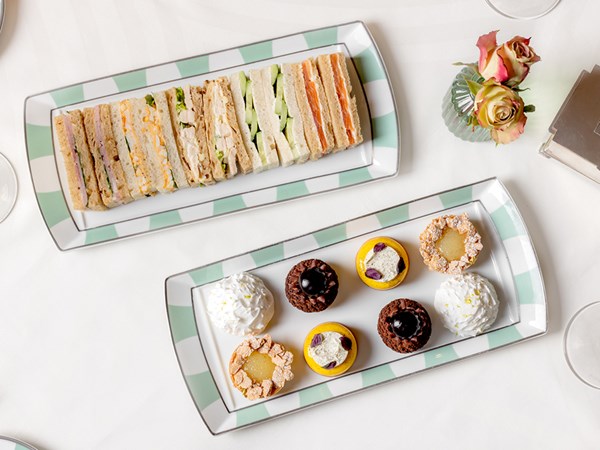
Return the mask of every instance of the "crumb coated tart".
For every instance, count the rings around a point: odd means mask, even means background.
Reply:
[[[429,340],[431,333],[431,322],[429,314],[421,304],[413,300],[401,298],[392,301],[382,308],[380,312],[377,328],[380,336],[385,345],[397,352],[404,353],[411,353],[423,347]]]
[[[347,371],[353,364],[357,355],[357,345],[356,340],[353,334],[348,328],[341,324],[334,322],[327,322],[319,325],[314,328],[308,333],[304,342],[304,357],[307,363],[312,370],[317,373],[326,376],[337,376]]]
[[[291,370],[291,366],[293,359],[293,354],[285,349],[283,345],[273,342],[269,334],[262,337],[252,337],[244,341],[234,350],[229,363],[229,373],[233,384],[244,396],[250,400],[270,397],[281,390],[287,381],[293,379],[293,374]]]
[[[409,270],[409,260],[407,252],[401,244],[393,239],[386,237],[375,237],[363,243],[356,254],[355,263],[357,272],[361,280],[369,287],[380,290],[386,290],[397,286],[403,282]]]
[[[483,247],[480,235],[465,213],[459,216],[451,215],[442,216],[434,219],[420,235],[420,252],[426,265],[431,270],[453,275],[462,273],[466,269],[474,264]]]
[[[323,261],[316,259],[308,259],[300,262],[291,269],[286,277],[285,288],[286,297],[293,306],[305,312],[321,312],[332,304],[338,293],[339,286],[337,274],[332,267]]]

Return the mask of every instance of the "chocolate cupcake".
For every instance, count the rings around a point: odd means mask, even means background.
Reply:
[[[319,312],[324,310],[332,304],[337,295],[339,286],[337,275],[333,268],[323,261],[316,259],[311,259],[298,262],[289,272],[286,278],[285,293],[290,303],[295,307],[305,312]]]
[[[408,299],[396,299],[387,304],[380,312],[377,328],[379,334],[385,345],[397,352],[404,353],[410,353],[419,349],[425,345],[429,339],[431,334],[431,321],[427,312],[421,304],[415,301]]]

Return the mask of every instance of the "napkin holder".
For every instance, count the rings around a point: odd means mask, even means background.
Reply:
[[[539,152],[546,157],[555,159],[600,184],[600,66],[596,65],[591,72],[583,70],[549,128],[550,135],[548,139],[541,147]]]

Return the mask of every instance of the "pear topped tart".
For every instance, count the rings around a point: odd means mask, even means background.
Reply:
[[[420,235],[420,252],[426,265],[432,270],[453,275],[460,274],[474,263],[482,249],[481,237],[467,215],[464,213],[458,216],[454,215],[442,216],[434,219]]]
[[[285,349],[283,345],[273,342],[269,334],[262,337],[251,337],[240,344],[234,351],[230,360],[229,367],[230,376],[234,385],[244,396],[250,400],[269,397],[280,391],[288,380],[294,379],[291,369],[293,354]]]

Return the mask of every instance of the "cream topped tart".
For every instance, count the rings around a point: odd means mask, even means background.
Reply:
[[[459,274],[469,267],[474,264],[483,247],[480,235],[468,217],[466,213],[459,215],[447,215],[435,218],[420,235],[420,252],[426,265],[431,270],[454,275]]]
[[[375,237],[365,242],[360,248],[357,253],[355,262],[358,275],[365,284],[372,288],[382,290],[390,289],[398,285],[403,282],[408,272],[409,266],[409,260],[407,252],[401,244],[393,239],[386,237]]]
[[[291,367],[293,359],[293,354],[285,349],[283,345],[274,342],[269,334],[262,337],[252,337],[244,341],[234,350],[229,363],[229,373],[233,384],[244,396],[250,400],[269,397],[280,391],[284,387],[285,382],[294,379]]]
[[[312,329],[307,335],[304,342],[304,357],[307,363],[312,370],[319,374],[327,376],[334,376],[339,375],[347,371],[353,364],[356,358],[357,352],[357,345],[356,340],[353,334],[348,328],[341,324],[334,322],[326,322]]]

